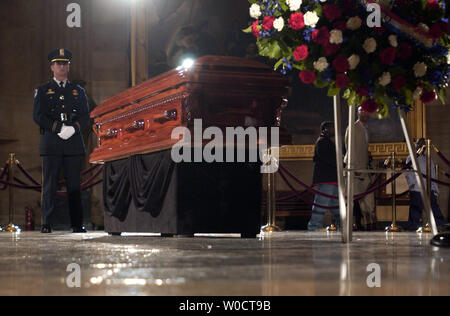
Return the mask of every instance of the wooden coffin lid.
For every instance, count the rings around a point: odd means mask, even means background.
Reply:
[[[189,69],[185,69],[180,67],[155,77],[135,87],[126,90],[114,96],[107,99],[90,113],[92,118],[97,118],[120,109],[139,103],[144,100],[153,99],[159,99],[160,96],[170,94],[170,91],[178,92],[190,84],[221,85],[225,88],[231,85],[261,90],[261,93],[267,93],[270,89],[273,93],[274,90],[282,96],[287,92],[288,80],[275,72],[267,65],[248,59],[234,57],[214,56],[204,56],[195,61],[194,65]]]

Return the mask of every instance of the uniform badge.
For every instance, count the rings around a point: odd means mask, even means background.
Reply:
[[[72,93],[73,91],[73,96],[79,96],[79,94],[77,90],[73,90]]]
[[[61,95],[60,98],[60,100],[64,100],[64,95]]]
[[[55,94],[55,92],[51,89],[49,89],[46,94],[48,95],[53,94]]]

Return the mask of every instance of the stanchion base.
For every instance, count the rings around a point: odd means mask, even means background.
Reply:
[[[337,227],[333,224],[329,226],[326,228],[326,231],[331,232],[337,232]]]
[[[401,232],[404,230],[400,227],[395,225],[392,225],[385,228],[386,233],[387,232]]]
[[[19,226],[13,224],[9,224],[8,226],[4,228],[4,231],[7,232],[21,232],[21,230]]]
[[[429,224],[425,225],[427,226],[421,227],[415,232],[420,233],[431,233],[432,231],[431,226],[430,228]]]
[[[279,227],[274,225],[268,225],[270,224],[266,225],[262,227],[261,228],[261,232],[280,232],[282,231]]]
[[[450,248],[450,233],[442,233],[433,237],[431,241],[431,245],[438,247],[441,247]]]

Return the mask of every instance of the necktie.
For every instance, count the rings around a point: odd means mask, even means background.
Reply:
[[[60,83],[60,87],[63,88],[64,88],[64,83],[62,80]]]

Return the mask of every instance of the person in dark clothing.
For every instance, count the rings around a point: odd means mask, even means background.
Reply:
[[[334,137],[334,126],[332,122],[323,122],[321,125],[321,134],[315,145],[313,184],[319,192],[333,196],[338,196],[336,154],[335,145],[331,138]],[[320,230],[323,226],[323,218],[326,212],[326,209],[316,206],[317,205],[331,207],[336,206],[331,211],[337,227],[339,227],[340,221],[340,215],[339,211],[338,200],[320,195],[316,193],[314,201],[315,205],[312,208],[312,216],[308,224],[308,230],[313,231]]]
[[[409,187],[410,201],[409,217],[406,230],[415,231],[419,229],[422,224],[428,224],[426,223],[422,223],[422,211],[424,210],[424,206],[421,195],[418,183],[417,182],[416,175],[412,173],[406,174],[406,179]],[[439,190],[438,183],[432,182],[431,187],[431,193],[430,200],[433,214],[438,228],[446,226],[446,222],[438,203]],[[426,176],[427,170],[427,166],[426,149],[424,149],[417,158],[420,171]],[[420,138],[416,143],[416,149],[418,150],[426,146],[426,142],[424,138]],[[436,178],[435,164],[432,158],[431,163],[431,178]],[[406,161],[407,164],[411,162],[411,157],[409,156]],[[428,182],[425,177],[423,177],[424,184]]]
[[[42,233],[52,233],[52,227],[49,221],[51,214],[55,211],[55,199],[57,191],[59,171],[63,167],[67,188],[70,216],[73,233],[85,233],[87,229],[83,228],[83,213],[81,201],[81,176],[82,160],[85,153],[85,147],[82,132],[89,124],[89,110],[87,98],[84,89],[68,80],[68,76],[72,54],[67,49],[57,49],[49,54],[48,59],[54,76],[52,80],[36,89],[34,101],[33,117],[41,132],[40,154],[43,160],[42,219]]]

